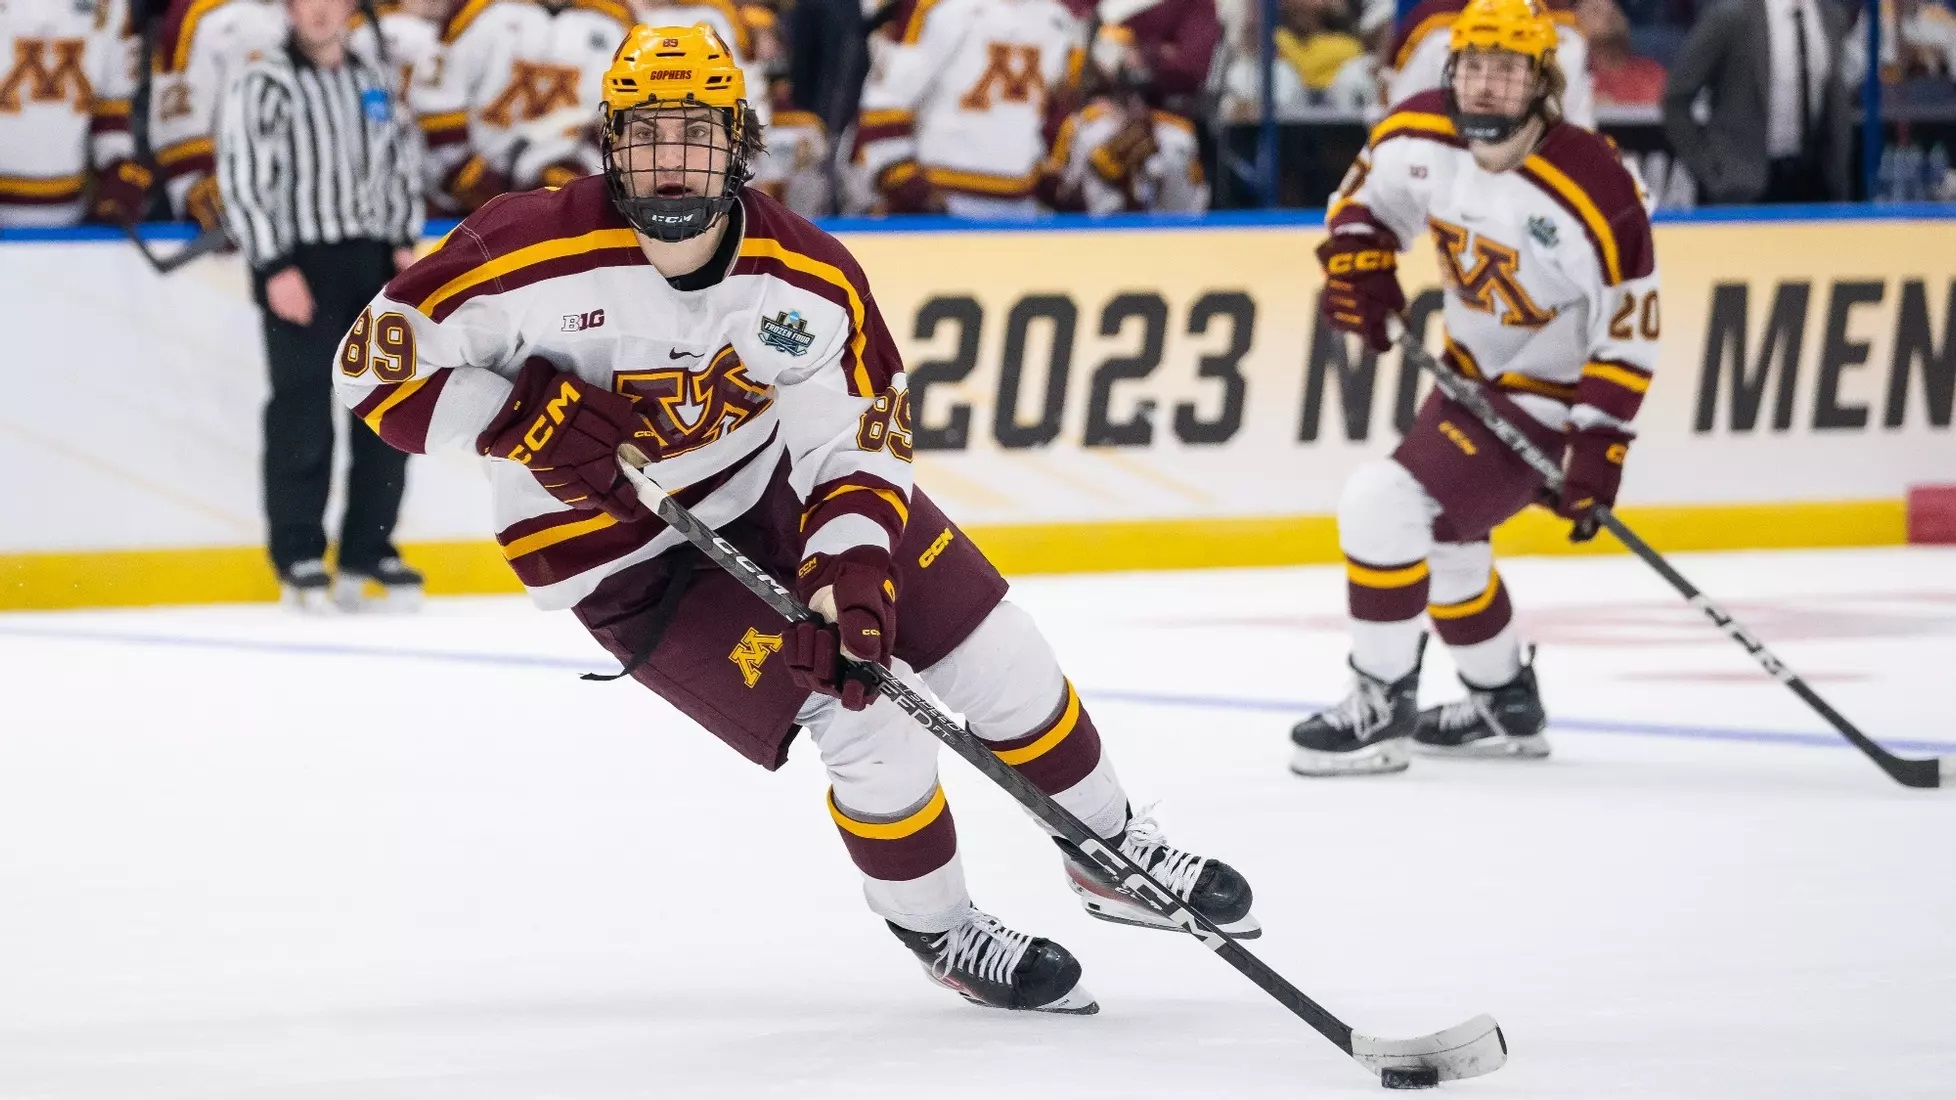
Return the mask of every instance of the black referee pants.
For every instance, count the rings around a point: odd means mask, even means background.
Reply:
[[[333,468],[335,410],[341,407],[332,389],[338,345],[363,310],[393,275],[393,246],[381,241],[359,240],[327,245],[301,245],[294,258],[307,283],[315,304],[313,323],[302,327],[282,320],[265,307],[265,275],[254,275],[254,293],[261,310],[271,392],[264,414],[263,478],[271,562],[282,571],[300,561],[323,557],[328,543],[323,523]],[[364,422],[347,415],[351,460],[337,562],[342,569],[369,573],[382,559],[398,555],[391,542],[405,485],[407,455],[382,442]]]

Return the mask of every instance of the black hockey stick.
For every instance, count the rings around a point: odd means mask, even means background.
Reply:
[[[169,256],[159,256],[152,249],[134,224],[124,224],[119,227],[135,246],[152,269],[159,275],[167,275],[203,256],[221,250],[230,244],[228,233],[220,227],[203,231],[182,248]]]
[[[1767,674],[1788,687],[1893,779],[1908,787],[1935,788],[1947,783],[1956,786],[1956,756],[1914,760],[1896,756],[1868,737],[1831,706],[1730,614],[1715,604],[1668,563],[1666,559],[1627,526],[1607,506],[1597,505],[1592,511],[1593,517],[1722,631],[1754,657]],[[1548,489],[1559,493],[1564,482],[1560,465],[1547,456],[1493,407],[1477,384],[1439,364],[1395,317],[1388,322],[1389,334],[1415,366],[1433,376],[1438,387],[1450,398],[1465,407],[1545,480]]]
[[[1145,870],[1088,830],[1081,822],[998,757],[980,739],[942,713],[883,666],[865,662],[861,667],[878,691],[1008,793],[1041,822],[1091,856],[1121,887],[1124,893],[1189,933],[1371,1072],[1408,1071],[1444,1080],[1480,1076],[1499,1068],[1506,1061],[1506,1040],[1493,1017],[1482,1015],[1445,1031],[1412,1039],[1384,1040],[1357,1033],[1283,978],[1204,917],[1183,905]],[[689,542],[792,624],[818,618],[759,566],[703,524],[646,473],[647,457],[629,442],[619,448],[618,462],[635,486],[640,500]]]

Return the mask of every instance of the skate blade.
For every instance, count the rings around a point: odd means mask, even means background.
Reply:
[[[1081,881],[1069,869],[1069,883],[1089,915],[1107,922],[1156,930],[1185,931],[1181,926],[1117,894],[1110,894],[1099,889],[1096,884]],[[1218,928],[1231,939],[1246,940],[1260,938],[1262,931],[1260,923],[1252,913],[1233,922],[1216,924]]]
[[[1376,774],[1388,774],[1405,771],[1410,766],[1410,755],[1401,737],[1369,745],[1347,752],[1324,752],[1293,744],[1294,754],[1289,769],[1295,774],[1307,777],[1334,777]]]
[[[1066,993],[1044,1005],[1022,1008],[996,1004],[973,994],[958,983],[936,976],[926,966],[926,973],[934,983],[958,993],[969,1003],[978,1007],[997,1010],[1078,1015],[1096,1015],[1100,1009],[1096,999],[1078,982]]]
[[[288,608],[309,614],[328,613],[334,608],[328,591],[322,588],[302,589],[281,585],[281,604]]]
[[[419,611],[425,602],[423,587],[416,585],[386,586],[369,578],[362,578],[358,584],[336,582],[333,592],[333,601],[340,610],[349,613],[370,613],[403,614]]]
[[[1413,751],[1422,756],[1434,758],[1473,759],[1541,759],[1550,756],[1550,747],[1544,735],[1538,734],[1521,737],[1502,735],[1480,739],[1458,746],[1454,746],[1413,742]]]

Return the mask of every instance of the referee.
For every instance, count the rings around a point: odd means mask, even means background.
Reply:
[[[381,602],[403,607],[419,604],[422,577],[403,563],[391,541],[404,488],[406,455],[388,446],[357,418],[348,420],[351,461],[335,576],[326,574],[324,517],[333,466],[336,348],[366,305],[395,273],[409,265],[424,220],[418,133],[382,74],[346,49],[356,0],[285,0],[291,31],[284,47],[250,63],[226,93],[218,113],[217,174],[228,226],[251,265],[255,300],[261,307],[271,395],[265,410],[263,475],[271,557],[287,602],[312,611],[336,604],[348,611]]]

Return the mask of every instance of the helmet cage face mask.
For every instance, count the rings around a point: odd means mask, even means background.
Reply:
[[[1543,113],[1547,90],[1543,64],[1524,54],[1499,49],[1489,50],[1473,49],[1451,53],[1444,70],[1443,85],[1447,110],[1460,137],[1470,143],[1496,144],[1509,139],[1534,114]],[[1519,58],[1526,62],[1520,77],[1523,86],[1514,90],[1520,93],[1521,107],[1513,114],[1466,111],[1462,106],[1456,83],[1461,61],[1470,56],[1485,58],[1502,55]]]
[[[688,95],[685,99],[650,102],[621,110],[606,110],[603,167],[612,200],[626,220],[641,233],[656,240],[673,244],[703,234],[732,207],[740,190],[751,177],[750,158],[756,139],[744,100],[729,108],[709,106]]]

